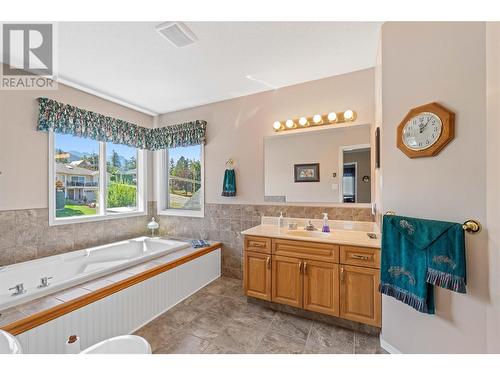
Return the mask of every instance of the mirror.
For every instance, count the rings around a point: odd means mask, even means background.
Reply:
[[[265,200],[270,201],[305,203],[371,203],[372,178],[371,173],[370,125],[351,125],[347,126],[317,130],[293,131],[277,134],[264,138],[265,188]]]

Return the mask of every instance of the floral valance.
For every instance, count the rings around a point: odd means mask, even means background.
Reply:
[[[156,150],[174,147],[181,147],[205,143],[205,137],[206,121],[196,120],[196,121],[150,129],[150,132],[148,142],[148,149],[152,150]]]
[[[38,98],[39,104],[39,117],[37,130],[42,131],[47,131],[51,129],[56,133],[69,134],[80,137],[126,145],[143,149],[156,150],[174,147],[188,146],[198,144],[204,144],[205,136],[206,122],[199,120],[187,123],[152,129],[144,127],[122,120],[114,118],[66,104],[47,98]]]

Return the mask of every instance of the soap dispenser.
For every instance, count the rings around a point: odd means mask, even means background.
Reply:
[[[281,228],[285,227],[284,226],[284,219],[283,214],[284,213],[280,212],[280,215],[278,219],[278,226]]]
[[[330,229],[328,221],[328,215],[327,213],[323,213],[323,221],[322,232],[328,233],[329,231],[330,233]]]

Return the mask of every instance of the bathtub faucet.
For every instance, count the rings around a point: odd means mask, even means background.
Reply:
[[[20,295],[26,293],[26,289],[25,291],[23,283],[19,283],[21,284],[18,284],[13,287],[9,288],[9,290],[13,290],[14,292],[12,294],[13,296],[18,295]]]
[[[41,288],[49,286],[49,281],[47,281],[53,278],[54,277],[41,277],[39,286],[37,287],[40,288]]]

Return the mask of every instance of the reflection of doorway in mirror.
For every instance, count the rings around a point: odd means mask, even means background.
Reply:
[[[340,153],[341,163],[340,168],[342,172],[341,181],[340,201],[346,203],[371,203],[371,153],[370,146],[365,144],[357,145],[343,146]]]
[[[342,182],[343,202],[346,203],[356,203],[357,189],[356,177],[357,175],[357,163],[355,162],[353,163],[344,163],[343,176]]]

